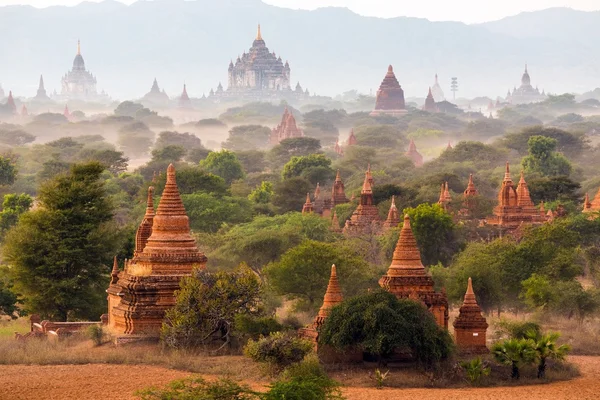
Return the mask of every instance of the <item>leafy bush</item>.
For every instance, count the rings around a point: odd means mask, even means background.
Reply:
[[[389,370],[384,373],[382,373],[380,369],[376,369],[374,373],[374,381],[375,379],[377,389],[382,389],[384,385],[384,383],[387,378],[389,374]]]
[[[491,369],[484,363],[480,357],[478,357],[469,361],[462,362],[460,365],[464,369],[469,380],[472,384],[476,384],[480,381],[483,376],[489,376]]]
[[[250,336],[252,338],[257,338],[261,336],[266,336],[274,332],[282,331],[283,327],[274,317],[255,317],[244,314],[236,314],[234,324],[235,330],[238,334]]]
[[[258,394],[250,390],[248,386],[239,384],[227,379],[222,379],[216,382],[210,383],[201,378],[189,378],[171,382],[166,388],[161,389],[153,387],[140,391],[135,394],[143,400],[259,400]]]
[[[492,353],[497,362],[511,367],[511,378],[516,379],[520,379],[520,367],[526,364],[530,364],[534,361],[536,356],[534,348],[535,344],[531,339],[509,339],[494,344],[492,348]]]
[[[101,325],[93,325],[89,327],[88,326],[87,333],[88,337],[92,340],[95,345],[98,346],[102,345],[104,337],[104,331]]]
[[[277,332],[271,334],[267,337],[263,337],[255,341],[250,339],[244,349],[244,353],[253,360],[257,362],[265,363],[275,371],[279,371],[286,367],[303,360],[305,356],[313,350],[313,344],[307,340],[298,338],[294,333],[287,333]]]
[[[503,319],[496,323],[496,327],[499,334],[503,337],[510,339],[524,339],[530,337],[532,331],[536,335],[541,334],[541,328],[539,324],[535,322],[531,321],[511,321]]]

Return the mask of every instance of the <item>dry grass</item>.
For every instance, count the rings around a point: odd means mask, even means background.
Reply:
[[[21,319],[14,320],[0,319],[0,338],[9,338],[7,337],[13,338],[16,331],[17,332],[22,334],[27,333],[30,329],[30,325],[29,321],[25,318],[19,318]]]

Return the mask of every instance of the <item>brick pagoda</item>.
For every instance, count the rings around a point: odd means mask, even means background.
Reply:
[[[421,167],[423,164],[423,157],[417,150],[417,149],[413,139],[412,141],[412,138],[409,144],[407,152],[404,154],[412,161],[416,168],[417,167]]]
[[[278,126],[272,129],[270,139],[270,143],[274,145],[279,143],[283,140],[291,138],[301,137],[305,136],[304,135],[303,131],[297,127],[295,118],[292,113],[286,107],[282,116],[282,120]]]
[[[136,249],[133,258],[125,263],[125,270],[112,277],[108,292],[109,296],[109,319],[111,328],[117,336],[117,342],[145,339],[158,339],[166,310],[174,306],[175,302],[174,292],[179,289],[180,280],[186,276],[190,276],[194,268],[205,268],[207,259],[203,253],[199,251],[196,242],[190,233],[189,220],[181,199],[176,182],[175,169],[172,164],[168,167],[165,187],[155,214],[151,202],[152,191],[149,191],[147,211],[136,235]]]
[[[497,226],[510,233],[523,224],[526,225],[534,224],[535,225],[544,223],[546,219],[545,213],[536,208],[531,199],[527,185],[522,172],[516,191],[510,173],[509,165],[507,162],[504,178],[498,196],[498,204],[493,211],[494,215],[486,218],[486,224]]]
[[[303,206],[302,213],[302,214],[306,214],[311,213],[314,211],[313,204],[311,201],[309,192],[308,194],[307,192],[306,199],[306,200]]]
[[[377,92],[375,109],[369,114],[373,116],[387,115],[398,116],[406,114],[404,93],[394,73],[392,65],[390,65],[386,74]]]
[[[598,213],[600,210],[600,188],[591,202],[588,193],[585,195],[583,211],[585,213]]]
[[[443,209],[447,211],[450,209],[450,205],[452,201],[452,199],[449,191],[448,182],[446,182],[441,184],[440,197],[439,195],[438,203]]]
[[[186,108],[186,109],[191,107],[191,101],[187,92],[187,89],[186,84],[184,84],[182,93],[179,99],[179,107],[182,108]]]
[[[474,200],[478,195],[478,192],[474,184],[473,178],[473,174],[470,174],[468,183],[466,188],[463,194],[463,204],[461,209],[458,214],[462,217],[470,217],[472,214],[472,209],[475,205]]]
[[[345,191],[345,187],[340,175],[340,171],[338,169],[336,176],[332,189],[332,193],[331,198],[332,208],[340,204],[344,204],[349,202],[349,200],[346,196]]]
[[[438,108],[437,107],[433,96],[432,93],[431,87],[430,87],[424,104],[422,109],[429,112],[433,113],[438,112]]]
[[[392,262],[387,272],[379,281],[380,286],[400,299],[410,298],[423,302],[433,315],[438,325],[446,329],[448,328],[448,302],[445,292],[439,293],[435,292],[433,278],[427,274],[421,260],[420,253],[414,236],[411,227],[409,216],[405,214],[404,223],[394,253]]]
[[[386,230],[392,229],[398,227],[398,226],[400,222],[400,218],[398,210],[395,204],[395,196],[392,196],[392,199],[390,207],[386,221],[384,221],[383,225],[383,229]]]
[[[349,146],[353,146],[357,144],[357,140],[353,130],[352,128],[349,136],[347,140],[347,145]]]
[[[472,353],[487,353],[486,340],[486,333],[488,326],[486,319],[482,316],[480,307],[478,306],[472,286],[472,281],[469,277],[468,285],[463,304],[460,308],[459,315],[456,319],[453,324],[455,331],[455,341],[461,352]]]
[[[346,234],[357,234],[378,232],[380,227],[379,225],[380,221],[378,209],[374,202],[373,198],[372,183],[373,181],[369,165],[369,168],[365,174],[365,178],[361,192],[360,202],[357,208],[353,213],[349,221],[347,219],[343,232]]]

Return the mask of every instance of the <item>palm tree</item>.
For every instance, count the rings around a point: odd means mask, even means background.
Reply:
[[[520,373],[519,369],[523,364],[527,364],[533,362],[535,358],[534,341],[530,339],[510,339],[497,343],[492,347],[492,352],[495,358],[500,363],[512,367],[511,378],[516,379],[520,379]]]
[[[564,360],[565,356],[571,349],[569,345],[562,345],[558,346],[556,342],[560,337],[560,333],[554,332],[550,332],[544,335],[534,332],[528,332],[526,336],[534,342],[534,351],[539,362],[538,365],[537,377],[541,379],[545,378],[546,360],[549,359]]]

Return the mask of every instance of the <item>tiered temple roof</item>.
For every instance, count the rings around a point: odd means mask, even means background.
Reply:
[[[452,201],[451,195],[449,191],[448,182],[446,182],[441,184],[440,197],[439,195],[438,203],[444,210],[448,210]]]
[[[440,293],[435,292],[433,278],[427,274],[421,260],[421,256],[414,236],[411,227],[409,216],[405,214],[404,223],[393,256],[392,262],[387,272],[379,281],[380,286],[394,295],[399,298],[409,298],[419,300],[424,303],[434,316],[438,325],[447,329],[448,325],[448,303],[447,298],[444,292]]]
[[[160,333],[165,311],[175,304],[175,291],[179,289],[179,283],[182,277],[189,276],[194,268],[205,268],[207,258],[199,250],[195,241],[190,232],[189,221],[176,184],[175,169],[171,163],[167,170],[167,180],[156,212],[152,219],[150,233],[148,237],[148,224],[142,223],[136,235],[136,251],[132,260],[126,263],[125,270],[118,275],[118,287],[109,287],[109,324],[117,335],[140,335],[144,337],[157,338]],[[148,217],[152,217],[151,190],[148,197],[147,211],[144,220],[148,223]],[[140,250],[145,240],[145,246]]]
[[[331,222],[331,225],[330,230],[334,232],[342,232],[342,228],[340,226],[339,220],[337,214],[334,210]]]
[[[435,75],[435,79],[434,84],[431,89],[432,94],[434,99],[436,102],[440,102],[445,100],[445,96],[443,90],[440,85],[438,81],[438,77],[437,72]]]
[[[62,95],[71,98],[84,99],[89,99],[97,96],[97,91],[96,86],[97,82],[95,77],[90,72],[86,70],[85,62],[81,54],[81,46],[78,40],[77,53],[74,59],[72,70],[67,73],[62,79]]]
[[[509,164],[507,162],[504,178],[498,196],[498,204],[493,210],[494,215],[486,218],[486,223],[492,225],[498,226],[503,229],[510,231],[517,229],[522,224],[540,224],[546,221],[546,215],[535,207],[530,197],[529,191],[522,172],[519,183],[516,191],[510,174]]]
[[[15,102],[13,96],[12,91],[9,91],[9,96],[8,96],[6,105],[9,109],[11,112],[11,114],[16,114],[17,110]]]
[[[312,327],[318,331],[323,325],[330,312],[331,308],[339,304],[343,301],[343,296],[339,284],[335,265],[332,265],[330,277],[329,281],[324,298],[323,303],[313,323]]]
[[[594,197],[593,200],[590,201],[588,193],[586,193],[584,201],[584,205],[583,212],[586,213],[597,213],[600,209],[600,188]]]
[[[372,178],[369,165],[369,168],[365,174],[365,178],[361,192],[360,202],[357,208],[353,213],[349,221],[347,219],[344,229],[344,233],[349,234],[372,233],[379,230],[379,224],[380,220],[377,206],[374,204],[372,186],[373,178]]]
[[[430,86],[425,102],[423,106],[423,110],[426,111],[434,113],[439,111],[437,107],[433,96],[431,87]]]
[[[344,204],[349,202],[349,199],[346,197],[344,184],[341,178],[339,169],[337,172],[336,177],[332,189],[332,193],[331,198],[332,208],[340,204]]]
[[[282,116],[282,120],[278,126],[272,129],[270,140],[271,144],[277,144],[286,139],[298,137],[303,137],[304,135],[303,131],[297,127],[296,121],[293,113],[289,111],[287,107],[286,107]]]
[[[163,105],[169,103],[169,98],[165,91],[160,89],[156,77],[153,82],[152,86],[149,92],[145,94],[141,101],[146,103],[153,104]]]
[[[486,333],[488,326],[486,319],[482,316],[481,309],[477,303],[475,295],[473,290],[471,277],[468,281],[467,291],[465,295],[463,304],[460,308],[459,315],[455,320],[453,324],[455,331],[455,339],[458,346],[463,352],[476,353],[486,353],[488,350],[486,346]]]
[[[41,74],[40,77],[38,88],[36,95],[33,99],[34,100],[40,102],[47,102],[51,101],[50,97],[48,96],[46,91],[45,89],[43,77]]]
[[[421,167],[423,164],[423,157],[418,151],[415,144],[413,139],[411,139],[409,144],[408,149],[405,155],[412,160],[413,164],[417,167]]]
[[[521,80],[521,84],[519,88],[514,88],[512,94],[509,89],[506,101],[513,104],[520,104],[538,102],[544,101],[547,97],[544,92],[540,92],[538,88],[534,88],[531,84],[531,79],[528,70],[527,65],[525,65],[525,70],[522,76]]]
[[[307,192],[306,199],[306,200],[303,206],[302,213],[302,214],[306,214],[311,213],[314,211],[313,204],[311,201],[309,192],[308,194]]]
[[[187,90],[186,84],[184,84],[182,93],[179,99],[179,107],[182,108],[190,108],[191,104],[191,103]]]
[[[468,183],[466,188],[463,194],[463,204],[462,208],[459,212],[459,215],[463,217],[469,217],[473,214],[471,212],[474,205],[474,198],[479,194],[474,184],[473,178],[473,174],[470,174]]]
[[[377,92],[375,109],[370,114],[371,116],[388,115],[402,115],[407,113],[405,106],[404,92],[399,83],[394,73],[392,65],[390,65],[386,74]]]

